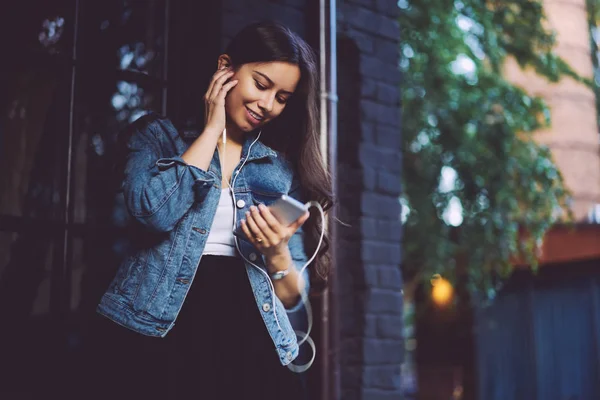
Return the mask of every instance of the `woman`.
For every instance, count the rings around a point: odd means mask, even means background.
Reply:
[[[180,398],[224,399],[244,398],[295,399],[301,393],[298,377],[285,367],[298,355],[297,338],[286,314],[301,308],[300,293],[308,287],[308,275],[300,276],[299,270],[313,251],[323,222],[307,213],[288,226],[281,225],[267,207],[284,193],[301,201],[316,200],[327,210],[331,205],[330,182],[320,157],[317,118],[317,75],[314,53],[302,39],[279,24],[266,22],[250,25],[238,33],[217,61],[217,69],[205,93],[205,128],[192,143],[184,141],[168,119],[153,116],[138,121],[129,142],[123,185],[125,201],[130,214],[144,229],[137,239],[135,251],[124,261],[98,306],[98,313],[144,336],[168,338],[160,345],[171,355],[169,367],[139,351],[128,357],[125,367],[116,359],[114,365],[127,371],[120,374],[120,385],[126,384],[136,396],[145,388],[156,396],[161,382],[177,382],[168,389]],[[159,346],[138,334],[128,333],[127,341],[135,348]],[[316,271],[325,278],[326,266],[322,256]],[[243,233],[236,239],[233,234],[234,220]],[[319,255],[325,255],[326,243]]]

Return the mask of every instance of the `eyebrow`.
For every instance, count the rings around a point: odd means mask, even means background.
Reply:
[[[274,85],[274,83],[268,76],[263,73],[256,70],[254,70],[252,71],[258,74],[268,81],[271,84],[269,85]],[[284,90],[282,90],[280,91],[288,95],[292,95],[294,93]]]

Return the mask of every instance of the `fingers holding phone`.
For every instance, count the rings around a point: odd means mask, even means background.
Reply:
[[[310,215],[307,206],[288,196],[284,196],[268,207],[262,204],[257,207],[253,206],[250,211],[246,213],[246,219],[241,221],[241,231],[252,245],[266,255],[273,254],[287,250],[287,246],[290,239],[300,226],[306,222]]]
[[[284,225],[276,219],[267,207],[261,204],[258,207],[254,206],[246,214],[246,218],[241,221],[241,228],[248,241],[263,254],[268,257],[286,253],[289,240],[302,223],[308,218],[308,212],[290,225]]]

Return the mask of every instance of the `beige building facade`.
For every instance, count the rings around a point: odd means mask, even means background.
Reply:
[[[559,83],[552,83],[537,76],[530,70],[523,71],[512,59],[505,67],[505,76],[532,95],[544,97],[551,110],[552,126],[536,133],[536,139],[550,147],[555,161],[562,172],[566,185],[571,192],[573,201],[572,208],[576,221],[585,221],[595,204],[600,204],[600,136],[596,116],[595,94],[593,90],[571,78],[563,78]],[[548,28],[558,33],[556,51],[579,75],[589,78],[593,78],[593,70],[586,0],[545,0],[543,4],[547,19]]]

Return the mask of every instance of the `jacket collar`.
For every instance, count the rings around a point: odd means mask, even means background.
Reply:
[[[277,153],[273,149],[266,145],[261,141],[256,139],[258,135],[256,132],[252,132],[247,135],[243,146],[242,153],[242,157],[250,161],[269,157],[273,158],[277,158]]]
[[[242,158],[247,161],[252,161],[265,158],[278,158],[277,152],[257,139],[257,132],[252,132],[246,135],[242,150]],[[221,177],[220,164],[218,150],[215,148],[209,169],[216,177]]]

